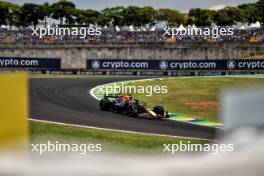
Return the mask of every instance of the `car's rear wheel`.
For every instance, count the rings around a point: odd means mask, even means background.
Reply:
[[[109,101],[101,100],[100,103],[100,109],[104,111],[109,111],[111,108],[111,102]]]

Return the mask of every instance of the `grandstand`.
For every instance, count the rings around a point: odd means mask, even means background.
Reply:
[[[238,29],[234,31],[234,35],[230,36],[220,36],[215,39],[209,36],[200,35],[196,35],[188,36],[190,35],[182,36],[179,35],[174,37],[166,35],[162,35],[165,33],[160,28],[155,31],[122,31],[102,30],[102,34],[98,36],[88,36],[84,39],[79,36],[64,35],[46,36],[40,39],[37,35],[33,35],[29,28],[21,31],[14,31],[2,30],[0,34],[0,44],[14,44],[18,43],[23,44],[82,44],[117,44],[150,43],[174,43],[185,42],[189,43],[204,42],[208,42],[215,43],[213,42],[226,43],[238,43],[236,42],[245,43],[264,43],[264,28],[261,29],[250,29],[246,30]]]

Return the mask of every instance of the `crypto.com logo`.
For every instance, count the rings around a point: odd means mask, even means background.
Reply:
[[[231,70],[235,69],[236,67],[236,62],[233,60],[229,60],[227,63],[227,68]]]
[[[101,64],[100,65],[100,61],[92,61],[92,68],[95,69],[99,69]]]
[[[159,68],[163,70],[166,70],[168,67],[168,62],[166,61],[161,61],[159,64]]]

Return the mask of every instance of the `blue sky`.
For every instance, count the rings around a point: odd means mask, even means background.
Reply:
[[[107,7],[120,6],[126,6],[130,5],[141,6],[151,6],[158,9],[159,8],[168,8],[177,9],[183,12],[186,12],[191,8],[197,7],[202,8],[209,8],[220,5],[224,5],[235,6],[239,4],[256,2],[258,0],[70,0],[73,2],[77,5],[78,8],[85,9],[95,9],[99,10],[103,9]],[[22,4],[26,2],[39,3],[48,2],[52,3],[56,1],[57,0],[8,0],[11,2]]]

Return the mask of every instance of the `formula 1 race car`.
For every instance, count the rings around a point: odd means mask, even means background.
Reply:
[[[104,95],[103,99],[101,99],[99,105],[101,110],[106,111],[110,111],[119,113],[126,114],[132,117],[143,118],[162,119],[168,118],[169,117],[168,112],[165,112],[164,108],[161,106],[156,106],[152,109],[147,108],[146,104],[144,103],[139,103],[139,100],[134,100],[133,101],[132,96],[126,95],[117,95],[111,94],[113,95]]]

